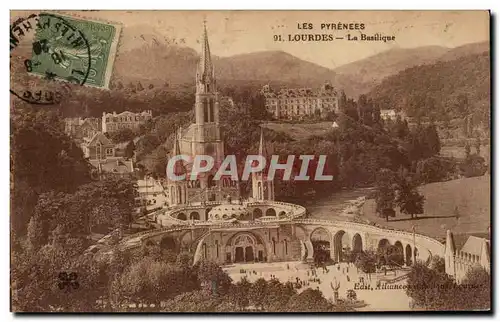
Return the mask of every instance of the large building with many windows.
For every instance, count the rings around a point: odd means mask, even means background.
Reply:
[[[274,91],[269,85],[265,85],[262,90],[265,100],[266,109],[277,119],[286,119],[299,118],[311,115],[324,116],[331,112],[338,112],[338,93],[330,83],[326,83],[318,89],[314,90],[310,88],[298,88],[292,89],[288,88],[284,88],[278,91]]]
[[[148,120],[152,119],[152,112],[153,111],[149,110],[138,113],[134,113],[127,111],[120,113],[112,112],[114,113],[109,113],[103,112],[102,121],[102,133],[117,131],[126,128],[133,130],[138,130],[141,124],[143,124]]]

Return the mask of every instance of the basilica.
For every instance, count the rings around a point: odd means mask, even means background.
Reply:
[[[292,261],[312,263],[320,252],[334,262],[345,261],[347,255],[368,250],[375,250],[394,244],[404,256],[401,265],[412,265],[418,261],[429,263],[433,254],[444,254],[445,247],[441,242],[423,235],[387,229],[350,221],[334,221],[307,218],[307,212],[304,206],[275,200],[274,182],[268,179],[266,170],[252,173],[250,198],[241,198],[238,181],[223,176],[218,180],[214,180],[218,167],[225,158],[223,138],[219,122],[219,98],[214,68],[210,54],[207,32],[205,27],[203,33],[201,57],[196,74],[195,122],[186,128],[180,129],[175,137],[172,156],[185,155],[193,157],[197,155],[210,155],[215,161],[215,166],[212,170],[202,173],[191,180],[190,175],[194,166],[188,162],[175,162],[173,171],[176,176],[186,175],[184,180],[166,180],[168,206],[139,218],[148,229],[123,238],[118,247],[125,249],[137,248],[149,243],[172,246],[177,252],[184,251],[193,254],[194,263],[207,260],[223,265],[238,263]],[[261,131],[258,153],[265,158],[265,140]]]
[[[196,180],[176,181],[168,181],[166,190],[169,196],[169,205],[178,205],[196,202],[213,201],[219,201],[229,197],[236,200],[240,198],[240,191],[239,182],[228,176],[223,176],[218,180],[214,180],[214,176],[225,158],[224,145],[219,122],[219,96],[215,74],[215,70],[212,62],[206,26],[204,28],[202,43],[201,58],[197,68],[195,80],[196,84],[196,94],[194,111],[195,117],[195,122],[184,129],[180,129],[175,139],[172,155],[187,155],[193,159],[197,155],[204,155],[213,157],[215,165],[211,171],[198,174]],[[260,199],[264,199],[264,191],[270,199],[274,199],[273,183],[265,181],[262,173],[253,174],[252,182],[255,186],[254,196]],[[192,163],[177,164],[174,170],[176,175],[185,174],[189,177],[193,167]],[[264,142],[262,137],[260,150],[262,153]]]

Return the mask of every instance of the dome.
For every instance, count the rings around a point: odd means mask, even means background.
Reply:
[[[227,204],[223,204],[213,208],[209,211],[208,216],[209,220],[221,221],[234,219],[241,220],[248,220],[249,214],[247,207],[243,205]]]

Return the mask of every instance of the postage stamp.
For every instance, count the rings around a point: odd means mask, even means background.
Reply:
[[[37,58],[37,62],[32,69],[32,73],[45,76],[48,69],[59,78],[101,88],[108,88],[118,41],[121,29],[120,25],[116,25],[85,19],[80,19],[67,15],[42,13],[39,20],[39,27],[36,32],[32,55]]]
[[[71,86],[89,86],[104,89],[108,88],[112,72],[122,25],[53,12],[31,12],[18,18],[10,25],[11,79],[10,93],[18,98],[31,104],[47,105],[58,104],[71,90]]]

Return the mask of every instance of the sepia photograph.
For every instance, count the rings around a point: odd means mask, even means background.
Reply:
[[[10,311],[16,313],[128,313],[175,313],[432,312],[492,312],[491,193],[491,16],[489,10],[391,11],[114,10],[10,10]]]

